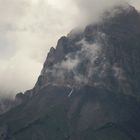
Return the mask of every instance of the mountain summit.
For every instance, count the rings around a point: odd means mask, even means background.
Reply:
[[[39,77],[33,89],[27,91],[23,94],[21,93],[17,94],[16,98],[17,106],[6,113],[0,116],[0,139],[3,140],[139,140],[140,138],[140,59],[140,15],[134,7],[126,5],[128,6],[118,6],[104,13],[102,19],[99,23],[88,25],[83,31],[73,30],[65,37],[60,38],[57,44],[56,48],[51,48]]]

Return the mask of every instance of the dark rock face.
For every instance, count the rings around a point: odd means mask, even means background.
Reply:
[[[117,89],[128,94],[132,94],[135,96],[139,96],[139,83],[140,79],[139,75],[140,63],[140,46],[140,39],[139,41],[140,31],[139,27],[140,21],[140,14],[132,7],[130,6],[126,8],[120,7],[115,8],[119,11],[115,16],[111,17],[109,13],[104,17],[102,22],[95,25],[90,25],[86,27],[84,33],[73,33],[73,32],[66,37],[62,37],[58,42],[56,49],[51,48],[47,58],[44,64],[44,67],[38,81],[41,84],[37,84],[41,87],[49,83],[56,84],[75,86],[81,86],[81,84],[91,85],[93,86],[98,85],[110,89]],[[74,38],[70,37],[74,35]],[[123,91],[128,90],[129,91]]]
[[[0,118],[0,134],[4,134],[4,140],[8,139],[9,140],[56,140],[117,140],[140,140],[140,110],[139,112],[140,104],[140,47],[140,39],[139,41],[140,33],[140,15],[131,5],[126,7],[118,7],[114,9],[111,14],[106,12],[102,21],[95,25],[88,25],[83,32],[72,31],[67,37],[62,37],[58,42],[56,49],[52,47],[44,64],[42,71],[34,88],[23,94],[21,93],[16,96],[17,100],[22,102],[8,113],[3,114]],[[117,11],[115,15],[113,11]]]
[[[0,101],[0,115],[7,112],[8,111],[16,106],[16,104],[14,100],[15,99],[7,98],[1,98]]]

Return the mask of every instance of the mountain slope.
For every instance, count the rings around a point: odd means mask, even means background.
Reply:
[[[59,40],[56,48],[51,48],[43,67],[42,71],[34,88],[28,91],[23,94],[21,93],[16,96],[16,99],[20,104],[8,112],[0,116],[0,139],[5,140],[57,140],[108,140],[140,140],[140,110],[139,112],[140,104],[140,73],[140,39],[139,41],[140,33],[140,14],[131,6],[124,7],[120,6],[115,8],[111,13],[107,12],[104,14],[102,22],[92,25],[93,24],[87,26],[84,31],[72,31],[67,37],[63,37]]]

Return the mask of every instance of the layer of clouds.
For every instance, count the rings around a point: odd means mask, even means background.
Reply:
[[[70,14],[70,11],[66,13],[65,12],[67,4],[60,6],[52,1],[42,0],[0,0],[0,90],[1,94],[8,93],[8,92],[13,93],[19,92],[33,87],[40,72],[42,67],[43,61],[44,61],[48,51],[51,46],[55,46],[58,39],[62,34],[67,34],[74,24],[72,23],[73,11],[75,14],[74,7],[72,12]]]
[[[93,23],[100,22],[101,18],[102,20],[102,15],[105,11],[110,9],[114,7],[115,6],[123,5],[124,6],[128,6],[128,4],[132,5],[137,9],[139,10],[140,8],[140,1],[138,0],[85,0],[87,1],[83,0],[76,0],[76,3],[80,11],[80,15],[83,15],[81,16],[80,17],[80,23],[82,22],[83,24],[87,24],[91,22]]]
[[[28,89],[32,88],[41,70],[43,61],[44,61],[48,51],[51,46],[55,46],[57,41],[60,36],[65,35],[74,27],[81,23],[84,24],[84,21],[91,20],[98,21],[101,13],[106,9],[114,5],[121,3],[128,2],[124,0],[78,0],[11,0],[0,0],[0,92],[4,93],[9,92],[14,93]],[[138,0],[134,0],[130,2],[139,8],[140,3]],[[70,61],[70,67],[74,67],[73,66]]]
[[[82,21],[83,21],[87,22],[85,24],[88,22],[86,21],[91,22],[99,22],[101,19],[102,13],[111,8],[117,5],[123,4],[127,2],[127,0],[85,0],[87,1],[83,0],[77,0],[77,3],[80,9],[81,9],[82,15],[85,15],[81,17],[83,17]]]

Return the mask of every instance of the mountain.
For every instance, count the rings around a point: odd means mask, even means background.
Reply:
[[[104,14],[100,23],[88,25],[83,31],[76,29],[71,31],[66,37],[64,35],[58,42],[56,48],[51,48],[39,77],[33,89],[29,90],[26,92],[17,94],[16,99],[18,105],[6,113],[0,116],[0,139],[3,140],[139,140],[140,138],[140,59],[140,15],[134,7],[128,5],[126,6],[118,6],[104,13]]]
[[[14,99],[8,98],[4,97],[6,98],[2,98],[1,96],[0,103],[0,114],[2,114],[8,111],[15,106],[16,106]]]

